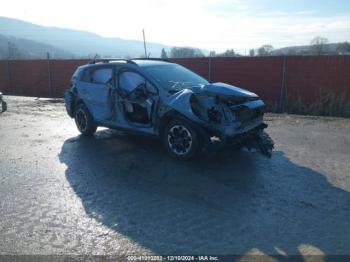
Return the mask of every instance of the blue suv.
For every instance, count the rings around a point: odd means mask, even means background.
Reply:
[[[67,111],[70,117],[74,118],[78,129],[84,135],[92,135],[99,126],[122,130],[133,131],[151,135],[159,136],[167,152],[173,157],[180,159],[189,159],[203,149],[214,150],[224,145],[243,146],[250,148],[256,148],[266,155],[270,156],[273,146],[273,142],[263,130],[268,126],[263,122],[264,108],[264,103],[256,94],[234,86],[222,83],[210,83],[204,78],[178,64],[157,59],[104,59],[106,60],[93,61],[88,64],[78,67],[71,79],[71,86],[65,93],[65,102]]]

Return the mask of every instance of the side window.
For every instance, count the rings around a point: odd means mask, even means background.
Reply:
[[[112,79],[113,73],[113,72],[112,68],[100,68],[96,69],[90,69],[86,70],[83,77],[83,81],[88,82],[101,84],[105,84]]]
[[[135,87],[137,87],[142,84],[146,84],[146,79],[138,73],[130,71],[125,71],[127,72],[122,72],[119,76],[119,84],[120,88],[128,92],[131,92],[137,88]]]
[[[113,73],[112,68],[102,68],[100,69],[95,70],[90,74],[91,78],[91,81],[94,83],[106,84],[109,80],[111,80]]]
[[[90,82],[91,78],[90,77],[90,69],[85,69],[83,73],[82,79],[81,80],[85,82]]]

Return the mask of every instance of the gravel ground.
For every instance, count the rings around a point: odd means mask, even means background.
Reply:
[[[297,254],[317,254],[326,256],[336,254],[350,254],[350,120],[341,118],[308,117],[288,115],[267,115],[268,132],[275,141],[276,147],[271,160],[254,152],[240,151],[224,152],[211,156],[204,156],[189,162],[180,162],[170,159],[164,152],[159,142],[148,137],[139,137],[101,128],[92,139],[80,137],[73,120],[66,115],[62,101],[19,97],[5,97],[8,103],[8,111],[0,115],[0,254],[217,254],[257,254],[278,255],[282,258]]]

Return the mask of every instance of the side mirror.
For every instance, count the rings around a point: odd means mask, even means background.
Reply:
[[[158,91],[150,82],[146,81],[146,83],[145,87],[146,91],[152,95],[157,95],[158,93]]]

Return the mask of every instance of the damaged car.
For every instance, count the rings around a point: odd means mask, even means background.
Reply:
[[[214,151],[224,146],[255,148],[265,155],[270,156],[273,148],[273,142],[264,130],[268,126],[263,121],[265,103],[257,95],[244,89],[222,83],[211,83],[201,76],[182,66],[172,62],[155,59],[105,59],[97,62],[93,61],[88,64],[78,67],[71,78],[71,86],[65,93],[65,104],[69,116],[75,119],[78,130],[84,135],[90,135],[94,133],[98,126],[158,136],[170,156],[181,160],[190,159],[202,150]]]

